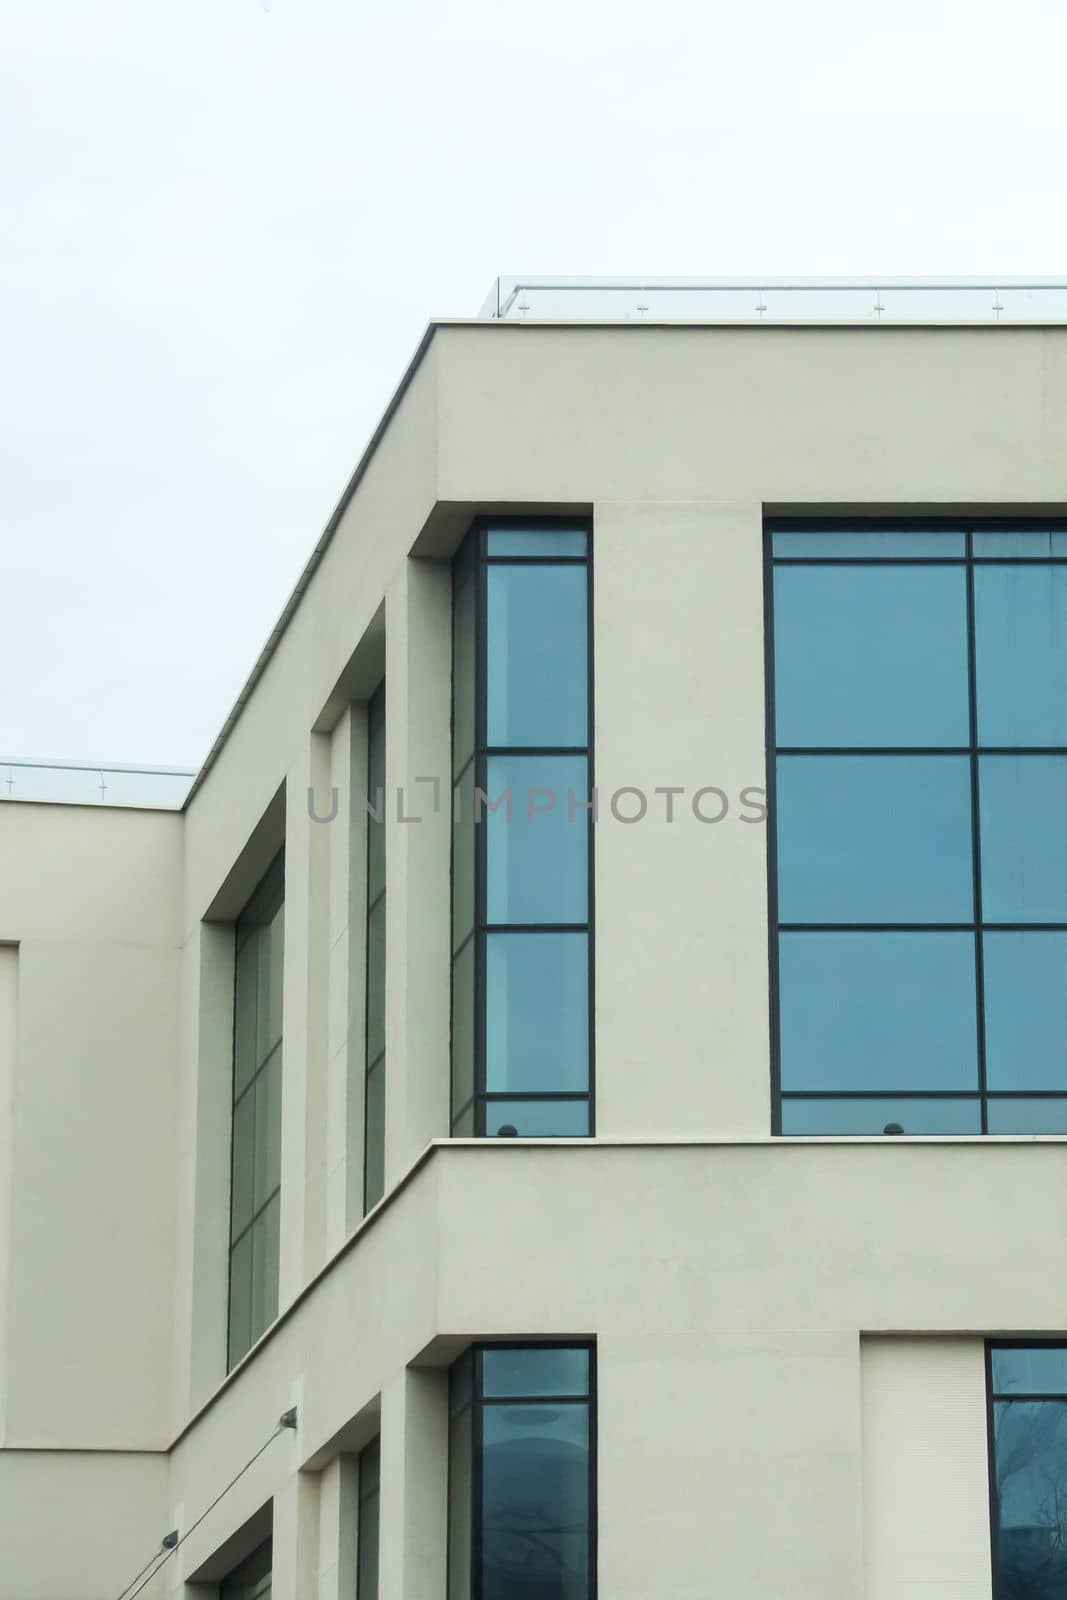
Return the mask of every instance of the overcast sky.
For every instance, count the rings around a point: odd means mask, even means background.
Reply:
[[[1062,0],[894,0],[874,6],[851,0],[531,0],[379,0],[0,0],[0,754],[198,764],[225,717],[430,316],[475,313],[496,274],[1067,273],[1067,9]]]

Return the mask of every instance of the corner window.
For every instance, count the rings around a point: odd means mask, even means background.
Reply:
[[[988,1350],[991,1432],[994,1594],[997,1600],[1060,1600],[1067,1590],[1067,1345],[991,1345]]]
[[[771,869],[776,1130],[786,1134],[1067,1133],[1067,1065],[1059,1001],[1067,981],[1067,846],[1060,823],[1067,801],[1067,535],[1056,528],[790,522],[769,529],[767,567],[770,638],[768,721],[772,792]]]
[[[281,1131],[282,986],[284,935],[284,854],[279,854],[236,923],[233,1100],[230,1238],[228,1366],[235,1365],[277,1316],[278,1300]]]
[[[385,1005],[386,945],[385,688],[384,681],[368,704],[367,847],[365,1103],[364,1128],[364,1212],[368,1211],[381,1199],[384,1189],[385,1099]]]
[[[455,1135],[587,1135],[593,1130],[591,1005],[593,809],[589,528],[584,523],[488,521],[473,528],[455,561],[453,592],[452,1124]]]
[[[596,1590],[594,1473],[595,1449],[594,1356],[589,1345],[475,1346],[452,1369],[450,1380],[448,1600],[593,1600]]]
[[[358,1459],[359,1495],[357,1542],[357,1583],[356,1600],[378,1600],[379,1590],[380,1488],[380,1440],[376,1438],[360,1454]]]

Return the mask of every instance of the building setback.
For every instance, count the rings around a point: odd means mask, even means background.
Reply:
[[[116,1600],[275,1595],[280,1600],[911,1600],[1059,1600],[1067,1590],[1067,497],[1067,327],[1053,323],[684,321],[526,319],[496,291],[490,319],[433,323],[184,807],[0,800],[0,1600]]]

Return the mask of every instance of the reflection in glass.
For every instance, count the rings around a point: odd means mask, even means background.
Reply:
[[[487,570],[488,597],[487,740],[490,746],[584,746],[587,740],[587,582],[585,566],[559,567],[547,566],[490,566]]]
[[[781,933],[779,949],[781,1087],[785,1090],[869,1090],[978,1090],[978,1070],[974,934],[967,933],[829,933]]]
[[[498,526],[489,529],[486,537],[489,557],[539,557],[547,559],[584,558],[587,553],[588,536],[583,528],[569,529],[563,526],[542,527],[532,526],[527,528]]]
[[[1025,932],[989,932],[984,935],[984,970],[987,1072],[988,1087],[997,1090],[1064,1090],[1067,1086],[1067,933],[1035,931]]]
[[[487,871],[487,918],[490,923],[585,923],[588,910],[588,813],[576,810],[572,820],[568,814],[568,793],[573,792],[576,803],[588,799],[587,759],[583,756],[507,756],[488,758],[486,792],[493,803],[509,789],[513,797],[510,821],[505,808],[485,812],[481,825],[486,831]]]
[[[778,860],[779,917],[782,922],[840,922],[863,923],[970,922],[973,917],[969,760],[965,757],[779,756],[777,764]]]
[[[485,1131],[488,1136],[497,1136],[503,1126],[512,1126],[519,1137],[586,1137],[589,1133],[589,1104],[587,1098],[571,1100],[499,1100],[488,1097],[485,1106]]]
[[[586,1396],[589,1391],[589,1353],[587,1349],[563,1346],[516,1347],[502,1345],[485,1349],[482,1356],[483,1389],[486,1397]]]
[[[491,1091],[584,1091],[588,1082],[588,942],[586,933],[523,934],[491,933],[486,937],[486,1088]]]
[[[473,935],[453,961],[452,986],[451,1069],[452,1073],[451,1103],[456,1116],[471,1104],[474,1093],[474,1069],[475,945]]]
[[[975,531],[973,535],[973,553],[976,558],[1043,559],[1067,557],[1067,532],[1061,530],[1007,529],[997,530]]]
[[[997,1504],[995,1564],[998,1596],[1005,1600],[1061,1600],[1067,1590],[1067,1403],[1060,1401],[1017,1402],[995,1401],[993,1422]]]
[[[906,1136],[968,1135],[981,1133],[980,1103],[978,1099],[880,1097],[876,1098],[822,1098],[806,1099],[783,1096],[781,1110],[782,1134],[802,1135],[853,1136],[882,1134],[888,1124],[898,1124]]]
[[[774,577],[777,742],[781,746],[966,746],[969,742],[969,710],[966,577],[964,567],[777,567]]]
[[[1031,756],[982,756],[980,762],[981,841],[983,912],[986,922],[1029,923],[1067,922],[1067,831],[1062,824],[1067,812],[1067,757]]]
[[[1034,567],[996,566],[977,568],[974,576],[978,734],[980,744],[987,746],[1067,746],[1067,567],[1040,565]]]
[[[475,788],[475,764],[471,761],[453,791],[452,947],[454,952],[473,929],[475,914],[475,861],[476,839],[474,798]]]
[[[910,559],[937,558],[962,559],[965,554],[965,535],[962,531],[946,529],[923,530],[859,528],[855,530],[779,530],[773,534],[773,552],[776,558],[846,558],[850,560],[893,557]]]
[[[987,1126],[989,1134],[1067,1135],[1067,1095],[1045,1097],[1026,1097],[998,1099],[994,1096],[989,1099],[987,1111]]]
[[[566,1403],[554,1405],[485,1405],[482,1414],[482,1593],[485,1600],[581,1600],[588,1595],[589,1503],[589,1446],[587,1405]]]

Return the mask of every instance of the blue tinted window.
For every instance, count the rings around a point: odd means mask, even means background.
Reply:
[[[920,558],[962,558],[965,553],[965,534],[960,530],[895,530],[873,529],[841,530],[806,530],[779,530],[773,534],[773,554],[779,558],[835,558],[860,559],[895,557],[911,559]]]
[[[833,1090],[895,1089],[956,1090],[978,1089],[976,998],[974,936],[969,933],[784,933],[780,936],[781,1080],[782,1089]]]
[[[588,909],[588,812],[576,810],[569,816],[568,795],[572,790],[577,802],[588,799],[587,762],[583,756],[495,756],[488,759],[486,792],[491,803],[510,790],[512,794],[511,819],[505,807],[484,814],[487,858],[487,919],[492,923],[585,923]]]
[[[1058,1401],[1024,1402],[999,1401],[994,1405],[995,1489],[997,1501],[995,1564],[997,1593],[1010,1600],[1062,1600],[1067,1590],[1067,1500],[1063,1490],[1067,1445],[1067,1403]]]
[[[486,940],[486,1088],[491,1091],[584,1091],[588,1082],[588,942],[586,933],[489,933]]]
[[[852,1136],[882,1134],[887,1124],[896,1123],[907,1136],[972,1135],[982,1132],[979,1099],[898,1098],[800,1099],[785,1097],[782,1101],[782,1133],[795,1135]]]
[[[487,739],[490,746],[584,746],[587,738],[587,584],[585,566],[556,567],[548,566],[489,566],[487,573],[488,594]]]
[[[514,1127],[519,1137],[586,1137],[589,1133],[589,1105],[587,1100],[495,1100],[490,1097],[485,1104],[486,1135],[496,1136],[504,1125]]]
[[[973,553],[976,558],[1043,559],[1067,557],[1067,532],[1058,530],[997,530],[975,531],[973,537]]]
[[[779,918],[783,922],[968,922],[973,915],[969,761],[966,757],[804,757],[779,757],[777,765],[778,869]]]
[[[1029,932],[992,932],[984,934],[984,977],[986,1028],[987,1080],[991,1090],[1067,1090],[1067,933],[1033,931]]]
[[[1044,1346],[1024,1346],[993,1347],[991,1351],[991,1366],[994,1394],[1010,1397],[1014,1394],[1067,1395],[1067,1346],[1061,1345]]]
[[[482,1352],[482,1377],[484,1394],[488,1397],[537,1396],[543,1395],[580,1397],[589,1394],[589,1351],[584,1348],[558,1347],[537,1348],[500,1346]]]
[[[1067,745],[1067,567],[1036,567],[998,566],[977,568],[974,576],[978,729],[980,743],[988,746]]]
[[[1035,756],[985,756],[980,763],[981,836],[983,911],[986,922],[1036,923],[1067,922],[1067,777],[1067,758]]]
[[[999,1100],[994,1097],[989,1099],[987,1114],[987,1129],[990,1134],[1011,1135],[1067,1135],[1067,1097],[1022,1097]]]
[[[563,527],[532,527],[489,528],[487,535],[488,556],[508,557],[581,558],[587,555],[587,535],[584,529],[570,529]]]
[[[811,567],[779,567],[774,574],[777,743],[788,746],[875,746],[968,745],[969,723],[966,577],[964,567]]]
[[[589,1593],[589,1415],[586,1403],[554,1405],[486,1405],[482,1412],[482,1600],[517,1600],[521,1595],[542,1600],[584,1600]]]

